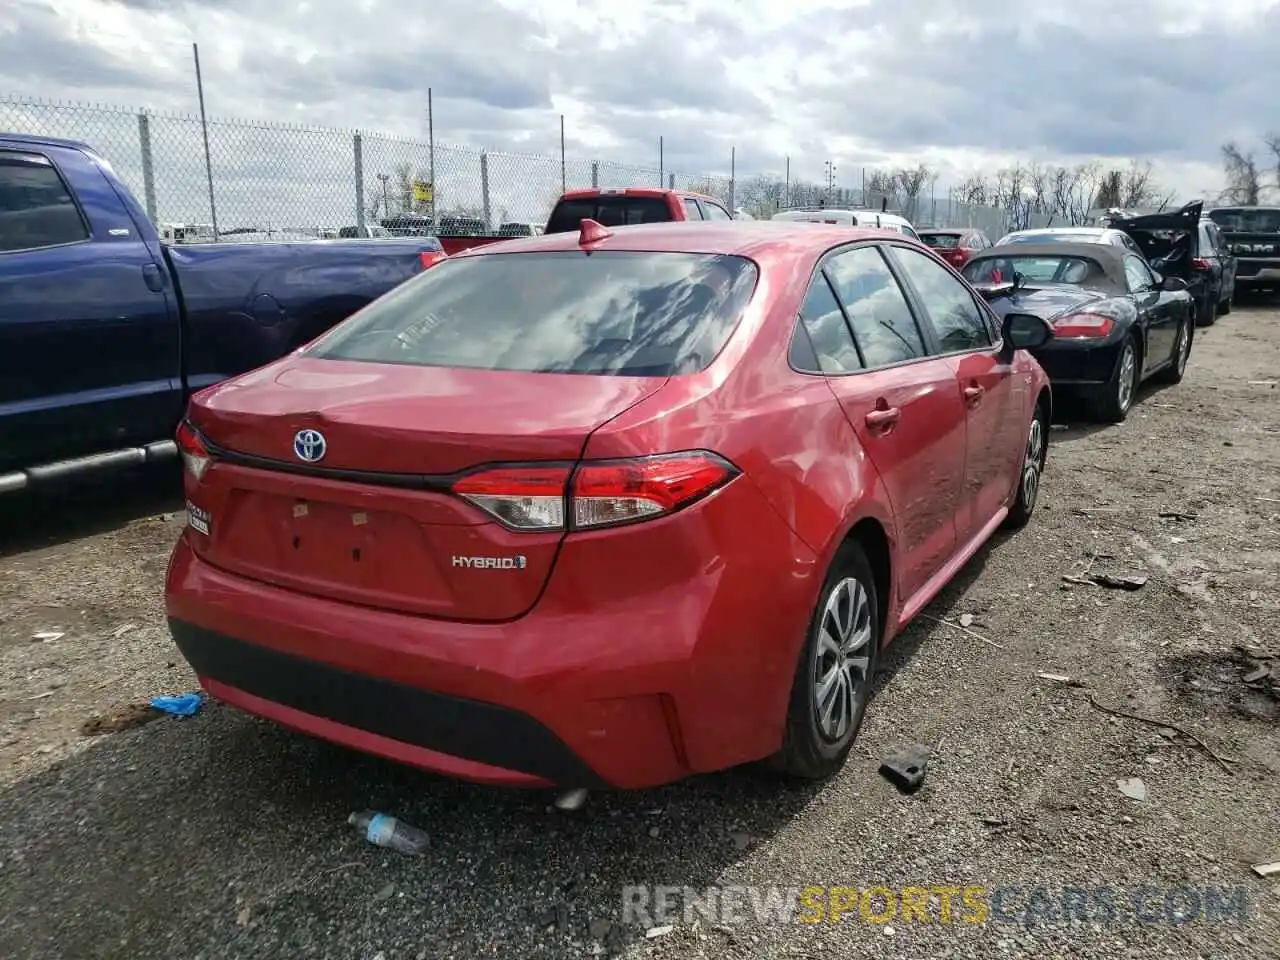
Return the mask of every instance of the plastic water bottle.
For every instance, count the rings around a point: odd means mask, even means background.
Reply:
[[[391,816],[373,811],[351,813],[348,818],[348,823],[362,830],[370,843],[402,853],[418,855],[424,853],[428,843],[428,837],[426,833]]]

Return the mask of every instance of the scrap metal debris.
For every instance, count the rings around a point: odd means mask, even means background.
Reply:
[[[1086,685],[1081,681],[1073,678],[1068,675],[1041,672],[1036,674],[1038,678],[1051,681],[1078,688]]]
[[[921,744],[913,744],[899,750],[884,760],[878,771],[902,792],[908,794],[916,792],[922,784],[931,752],[929,748]]]
[[[1280,860],[1275,862],[1256,864],[1251,867],[1257,875],[1261,877],[1269,877],[1275,875],[1280,875]]]
[[[1004,649],[1002,645],[974,630],[965,625],[942,618],[935,617],[923,614],[919,614],[920,618],[946,626],[950,627],[961,632],[997,649]]]

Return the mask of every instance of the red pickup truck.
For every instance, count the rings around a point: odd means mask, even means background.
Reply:
[[[692,192],[655,188],[632,187],[606,190],[590,188],[566,192],[557,202],[548,219],[544,233],[572,232],[578,230],[582,219],[590,218],[606,226],[619,226],[631,224],[696,220],[733,220],[726,207],[713,198]],[[451,255],[461,250],[499,242],[510,238],[506,236],[461,236],[440,234],[439,239],[446,252]]]

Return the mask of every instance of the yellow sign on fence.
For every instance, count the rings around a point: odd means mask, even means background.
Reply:
[[[413,183],[413,199],[415,203],[431,203],[433,195],[433,185],[428,182],[416,179]]]

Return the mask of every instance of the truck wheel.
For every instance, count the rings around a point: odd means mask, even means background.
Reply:
[[[1226,298],[1221,300],[1218,305],[1218,315],[1225,316],[1230,314],[1233,308],[1235,292],[1233,288]]]

